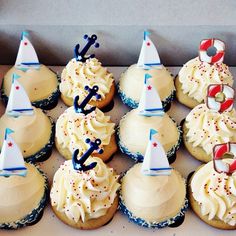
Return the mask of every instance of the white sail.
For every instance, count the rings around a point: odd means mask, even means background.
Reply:
[[[138,66],[146,69],[147,68],[154,67],[161,68],[162,66],[158,52],[155,46],[149,37],[150,33],[148,31],[144,31],[144,37],[140,53],[137,65]]]
[[[142,93],[138,108],[139,110],[139,114],[145,116],[162,116],[164,115],[164,111],[160,97],[157,91],[153,85],[152,86],[151,80],[149,80],[151,77],[151,75],[147,74],[145,74],[144,84]]]
[[[6,110],[6,113],[11,116],[29,115],[33,115],[34,113],[31,103],[27,94],[23,87],[18,80],[19,76],[17,74],[13,74],[13,77],[11,89],[10,93]]]
[[[141,170],[144,175],[157,176],[170,175],[171,173],[171,169],[172,169],[169,164],[165,151],[161,144],[154,136],[157,132],[156,130],[152,129],[150,131],[150,135],[148,144],[144,158]]]
[[[13,131],[7,128],[5,133],[5,137],[2,148],[0,156],[0,176],[7,176],[16,175],[25,176],[27,172],[27,170],[25,166],[24,159],[20,149],[19,148],[10,134],[14,132]]]
[[[15,64],[17,67],[21,67],[22,66],[26,68],[30,66],[34,66],[38,67],[39,65],[39,61],[35,50],[33,46],[27,37],[28,37],[28,33],[26,32],[22,32],[22,34],[19,48]]]

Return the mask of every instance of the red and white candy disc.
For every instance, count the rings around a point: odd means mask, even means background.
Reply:
[[[205,39],[200,42],[199,53],[199,57],[200,61],[209,63],[210,64],[218,63],[222,63],[224,59],[225,51],[225,43],[222,41],[218,39],[214,39]],[[215,47],[216,49],[216,54],[212,56],[209,56],[207,52],[210,47]]]

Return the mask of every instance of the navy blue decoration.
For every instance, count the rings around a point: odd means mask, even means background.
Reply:
[[[90,47],[93,45],[94,45],[96,49],[97,48],[99,47],[99,43],[96,42],[97,38],[97,37],[94,33],[90,38],[88,35],[84,35],[84,39],[88,40],[87,41],[87,43],[81,51],[79,53],[80,44],[77,44],[74,49],[74,54],[77,61],[85,62],[86,60],[90,58],[94,58],[95,56],[95,54],[92,54],[86,57],[86,54]]]
[[[96,97],[97,100],[101,98],[101,95],[97,93],[99,89],[100,88],[96,85],[91,88],[88,88],[90,87],[86,85],[84,88],[87,92],[88,90],[88,94],[85,98],[81,103],[80,105],[78,104],[79,98],[78,94],[74,99],[74,108],[76,113],[82,113],[86,115],[90,113],[96,109],[96,107],[93,107],[89,109],[85,110],[86,105],[87,105],[93,96],[97,96]]]
[[[73,154],[72,159],[73,166],[75,170],[83,171],[87,171],[94,168],[97,164],[96,162],[92,162],[91,164],[87,165],[84,164],[85,162],[89,157],[95,150],[98,150],[98,153],[101,154],[103,153],[103,149],[100,149],[99,146],[101,144],[101,140],[100,139],[96,139],[93,143],[88,137],[85,141],[86,143],[90,144],[90,145],[89,149],[85,152],[79,160],[78,161],[77,157],[79,153],[79,149],[76,149]]]

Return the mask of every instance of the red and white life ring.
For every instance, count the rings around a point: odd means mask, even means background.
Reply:
[[[225,173],[229,175],[233,173],[236,169],[236,143],[232,142],[228,142],[228,143],[219,144],[214,146],[213,151],[213,158],[214,166],[215,170],[219,173]],[[222,161],[224,158],[224,154],[226,154],[227,153],[231,153],[235,156],[234,157],[235,160],[230,164]]]
[[[234,90],[231,86],[224,84],[212,84],[208,86],[207,95],[206,104],[208,108],[214,111],[217,111],[221,113],[225,111],[230,111],[233,109],[234,101]],[[216,101],[216,97],[219,93],[223,93],[224,95],[224,99],[222,102]]]
[[[205,39],[200,42],[199,53],[199,55],[200,61],[205,62],[212,64],[217,63],[222,63],[224,59],[225,51],[225,43],[222,41],[218,39],[214,39],[215,38],[211,39]],[[210,56],[207,54],[207,50],[211,47],[215,47],[216,49],[216,53],[214,56]]]

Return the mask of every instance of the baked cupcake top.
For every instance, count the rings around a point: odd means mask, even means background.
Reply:
[[[194,99],[200,103],[203,102],[207,93],[207,89],[210,84],[223,84],[221,83],[227,84],[231,86],[233,85],[233,77],[227,65],[223,63],[218,63],[210,64],[206,62],[203,62],[197,57],[185,63],[181,69],[178,75],[182,87],[183,93]]]
[[[3,82],[4,93],[8,96],[9,96],[11,88],[12,82],[12,76],[15,72],[17,74],[22,78],[19,78],[19,82],[22,84],[27,93],[29,97],[31,102],[33,102],[44,99],[48,98],[53,92],[57,91],[58,82],[57,77],[57,75],[44,65],[40,64],[40,66],[36,68],[31,67],[27,70],[25,71],[21,70],[16,66],[14,66],[5,74]]]
[[[81,155],[88,149],[88,144],[85,142],[86,138],[94,139],[99,138],[101,139],[101,147],[110,143],[111,136],[114,134],[115,130],[114,131],[115,124],[110,121],[110,116],[106,116],[102,111],[97,108],[93,111],[87,115],[80,113],[75,112],[74,107],[69,107],[58,119],[56,125],[56,138],[59,145],[62,145],[63,148],[69,148],[70,152],[73,153],[75,149],[79,149],[79,155]]]
[[[76,222],[80,221],[80,220],[84,222],[90,219],[98,218],[106,214],[107,210],[111,207],[117,195],[117,191],[120,185],[117,183],[118,175],[115,174],[113,169],[108,167],[100,158],[96,157],[89,157],[84,164],[88,165],[94,162],[97,163],[95,167],[87,171],[79,171],[74,169],[73,165],[71,160],[65,161],[60,167],[54,176],[53,183],[50,196],[51,196],[51,202],[52,206],[56,206],[57,210],[64,213],[70,219]]]
[[[152,222],[159,222],[175,216],[180,210],[183,206],[185,201],[186,190],[185,185],[185,181],[177,171],[172,169],[170,175],[162,176],[146,176],[141,173],[142,164],[139,163],[133,166],[126,174],[122,179],[121,197],[125,205],[132,213],[135,217],[139,217],[147,221]]]
[[[236,201],[235,203],[236,195],[236,171],[232,175],[228,175],[224,173],[219,173],[215,171],[213,165],[212,161],[202,166],[199,170],[197,170],[194,174],[191,181],[191,189],[193,196],[195,200],[200,206],[202,215],[207,216],[209,220],[218,219],[232,226],[236,225]],[[233,161],[233,159],[224,159],[223,162],[231,164]]]
[[[140,153],[144,155],[147,145],[150,127],[151,128],[158,130],[159,136],[158,134],[158,139],[161,143],[166,151],[168,151],[174,146],[178,143],[179,138],[180,134],[176,125],[166,112],[161,116],[153,116],[149,117],[145,116],[139,114],[141,110],[137,109],[133,109],[124,116],[121,120],[119,126],[119,135],[120,141],[123,146],[127,147],[130,152],[136,153]],[[171,132],[171,136],[169,135]]]
[[[192,143],[193,147],[201,147],[208,155],[212,154],[213,147],[217,144],[224,143],[231,141],[236,141],[236,112],[234,108],[230,111],[225,111],[222,113],[216,112],[209,109],[206,104],[201,104],[197,106],[187,115],[185,123],[187,129],[187,136],[188,142]]]
[[[33,107],[33,113],[32,115],[13,117],[15,116],[9,116],[8,114],[4,113],[0,119],[0,142],[1,148],[3,143],[5,130],[7,127],[16,131],[13,135],[16,142],[19,146],[21,150],[24,157],[26,157],[34,154],[45,146],[48,142],[50,138],[51,134],[51,122],[49,118],[44,114],[42,110],[38,108]]]
[[[74,57],[67,65],[63,70],[61,76],[60,90],[63,95],[70,98],[74,99],[75,96],[79,95],[80,101],[86,97],[87,93],[84,88],[87,84],[90,88],[95,85],[99,86],[99,94],[101,95],[101,99],[105,98],[106,94],[108,94],[112,85],[114,81],[113,74],[108,71],[107,68],[103,67],[101,63],[95,58],[89,58],[85,62],[77,61]],[[94,97],[90,100],[95,101],[97,100]]]
[[[23,219],[25,217],[40,205],[40,202],[43,197],[45,193],[45,188],[47,187],[47,183],[46,178],[33,164],[25,163],[25,167],[27,168],[27,173],[25,177],[19,176],[10,176],[8,177],[0,176],[0,196],[1,200],[0,209],[0,224],[7,223],[13,223],[12,227],[15,228],[13,222]]]

